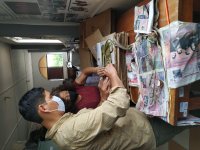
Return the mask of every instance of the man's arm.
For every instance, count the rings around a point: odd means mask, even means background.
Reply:
[[[111,65],[108,65],[105,69],[104,74],[109,77],[111,84],[111,88],[112,88],[108,97],[106,101],[100,106],[93,110],[89,110],[85,113],[81,113],[81,112],[74,116],[74,117],[69,124],[69,121],[67,126],[70,130],[66,132],[69,133],[71,139],[74,141],[78,142],[84,140],[86,143],[90,141],[98,135],[104,131],[107,131],[111,129],[114,125],[118,118],[121,117],[125,116],[126,112],[129,107],[130,101],[128,94],[127,96],[127,91],[124,87],[121,81],[117,75],[115,68]]]
[[[98,85],[101,99],[99,105],[100,106],[102,102],[106,100],[108,98],[110,89],[116,87],[124,87],[123,83],[122,83],[117,74],[117,73],[116,69],[112,66],[114,65],[108,64],[106,68],[102,70],[102,76],[108,76],[105,78],[100,80]]]
[[[123,87],[124,89],[124,86],[122,82],[118,76],[117,72],[113,65],[112,64],[108,64],[105,69],[104,69],[102,74],[105,76],[107,76],[110,80],[111,84],[111,88],[119,87]]]
[[[88,76],[89,75],[93,73],[96,73],[101,76],[102,74],[102,68],[100,67],[86,67],[88,68],[83,69],[80,75],[78,75],[80,76],[76,78],[75,81],[77,84],[81,85],[85,84],[86,80]]]
[[[110,81],[108,77],[105,78],[103,79],[104,78],[100,79],[98,86],[101,100],[100,98],[100,102],[98,106],[99,106],[108,98],[111,86],[110,88]]]

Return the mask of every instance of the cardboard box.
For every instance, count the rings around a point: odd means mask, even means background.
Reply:
[[[92,55],[89,49],[87,48],[81,48],[79,49],[80,61],[80,68],[83,69],[87,67],[89,67],[93,66],[93,60]]]
[[[99,29],[97,29],[94,33],[88,36],[85,40],[88,46],[88,47],[90,50],[95,59],[97,60],[97,57],[96,44],[100,42],[103,38],[103,37]]]

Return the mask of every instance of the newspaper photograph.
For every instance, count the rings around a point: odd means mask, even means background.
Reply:
[[[151,32],[153,24],[154,8],[154,0],[151,1],[147,4],[139,7],[137,6],[136,5],[135,10],[134,13],[135,11],[134,27],[134,32],[139,33],[145,33],[147,34]]]
[[[138,72],[138,67],[136,63],[136,60],[133,49],[132,51],[129,52],[128,50],[126,53],[126,59],[127,73],[128,85],[131,86],[138,86],[138,76],[137,78]]]
[[[161,43],[164,59],[165,66],[167,71],[168,85],[171,88],[175,88],[183,86],[191,83],[195,81],[200,79],[200,24],[196,23],[189,23],[177,21],[176,21],[174,22],[173,22],[168,26],[159,29],[159,32],[161,36]]]

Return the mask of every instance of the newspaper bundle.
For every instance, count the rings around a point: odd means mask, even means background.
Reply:
[[[177,21],[175,21],[169,25],[159,29],[159,30],[161,37],[161,41],[162,49],[164,57],[165,66],[167,73],[168,82],[168,86],[171,88],[175,88],[190,84],[191,83],[200,79],[200,24],[196,23],[189,23]]]
[[[145,5],[140,6],[140,7],[137,6],[136,5],[134,13],[135,12],[134,28],[134,32],[139,33],[144,33],[148,34],[151,33],[153,25],[154,17],[154,0],[151,0],[150,2]]]
[[[163,60],[161,48],[158,43],[157,34],[155,33],[150,34],[152,35],[141,35],[137,37],[137,41],[134,44],[133,50],[134,50],[136,61],[136,63],[138,67],[138,77],[140,96],[138,102],[136,106],[139,110],[144,112],[147,114],[155,116],[161,116],[165,117],[167,115],[168,109],[168,87],[166,83],[165,71],[163,63]]]

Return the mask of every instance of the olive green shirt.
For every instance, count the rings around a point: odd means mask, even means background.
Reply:
[[[148,120],[145,115],[134,108],[129,108],[130,101],[126,89],[119,87],[112,89],[108,98],[104,103],[100,106],[95,109],[82,109],[76,114],[67,113],[60,118],[46,134],[46,138],[52,139],[55,142],[63,149],[69,150],[73,149],[82,150],[131,150],[135,149],[142,150],[152,150],[156,149],[156,143],[153,131],[151,126]]]

